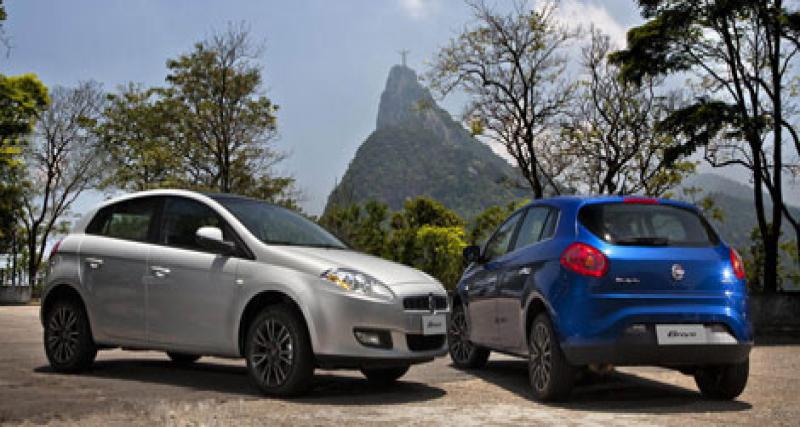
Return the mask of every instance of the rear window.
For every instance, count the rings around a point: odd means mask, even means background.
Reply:
[[[626,246],[657,246],[700,247],[717,246],[719,239],[705,219],[693,210],[668,205],[621,203],[589,204],[580,210],[578,219],[588,230],[601,239],[612,244]]]

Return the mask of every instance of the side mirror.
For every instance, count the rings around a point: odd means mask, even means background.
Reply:
[[[196,232],[196,240],[200,246],[211,251],[227,255],[233,253],[235,250],[235,244],[232,242],[224,240],[222,231],[220,228],[211,226],[205,226],[199,228]]]
[[[472,245],[464,248],[463,252],[463,256],[468,265],[469,264],[475,262],[481,262],[481,247],[476,245]]]

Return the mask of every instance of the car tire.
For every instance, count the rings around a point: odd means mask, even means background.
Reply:
[[[202,357],[199,355],[183,353],[167,352],[168,356],[174,364],[181,365],[189,365],[195,362]]]
[[[44,330],[44,343],[46,356],[52,368],[57,372],[72,373],[84,371],[92,365],[96,357],[97,351],[92,335],[87,314],[82,304],[74,299],[64,299],[55,302],[45,315]]]
[[[455,304],[451,315],[447,333],[449,354],[455,367],[462,369],[477,369],[485,366],[490,355],[490,350],[476,345],[469,341],[469,326],[466,319],[466,313],[463,306],[459,303]]]
[[[361,370],[362,374],[366,377],[369,382],[379,385],[388,385],[396,382],[400,378],[407,373],[410,367],[409,365],[385,368],[362,368]]]
[[[576,376],[576,367],[569,364],[562,350],[551,321],[545,312],[536,316],[531,326],[528,342],[529,352],[529,378],[534,398],[540,401],[559,401],[568,398],[574,385]]]
[[[749,374],[749,358],[743,362],[736,364],[712,366],[699,368],[694,375],[696,383],[702,394],[708,398],[722,400],[732,400],[739,396],[744,390],[746,386]]]
[[[249,377],[264,394],[278,396],[294,396],[304,393],[310,388],[315,368],[314,357],[310,340],[305,323],[298,313],[284,306],[276,305],[265,308],[249,326],[245,344],[245,354]]]

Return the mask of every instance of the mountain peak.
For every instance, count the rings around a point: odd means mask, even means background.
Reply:
[[[518,185],[521,179],[518,171],[486,145],[474,139],[448,112],[437,105],[427,88],[421,84],[415,71],[404,65],[397,65],[391,68],[380,102],[376,129],[359,147],[341,180],[328,198],[327,213],[331,207],[376,200],[385,203],[393,210],[401,210],[406,200],[422,195],[433,197],[466,218],[472,218],[488,206],[506,205],[509,201],[528,196],[528,191]]]
[[[396,65],[391,68],[380,102],[376,125],[378,129],[400,125],[414,118],[423,107],[436,105],[428,89],[421,84],[415,71],[404,65]]]

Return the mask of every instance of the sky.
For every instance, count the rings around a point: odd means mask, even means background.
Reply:
[[[436,51],[472,20],[468,6],[461,0],[341,0],[335,1],[151,0],[6,0],[8,19],[4,29],[14,45],[6,58],[0,57],[0,72],[5,74],[36,73],[47,86],[72,86],[83,80],[97,80],[109,91],[129,82],[160,86],[166,74],[165,61],[190,50],[194,43],[232,23],[246,22],[256,40],[263,41],[266,47],[261,60],[267,96],[279,105],[277,146],[291,155],[277,167],[280,172],[294,176],[305,197],[301,205],[311,214],[321,214],[328,195],[363,141],[374,130],[379,98],[391,66],[400,62],[399,49],[409,49],[408,65],[423,74]],[[624,45],[625,29],[642,22],[632,0],[562,0],[560,17],[571,24],[596,25],[605,30],[618,45]],[[92,194],[82,198],[74,209],[79,214],[103,196]],[[444,100],[443,107],[458,116],[462,101],[456,96]],[[511,2],[486,0],[500,9],[509,7]]]

